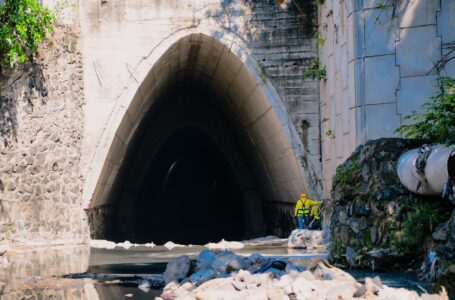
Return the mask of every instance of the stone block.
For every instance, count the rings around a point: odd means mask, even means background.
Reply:
[[[348,92],[347,90],[343,90],[342,93],[342,109],[341,113],[342,117],[342,125],[343,131],[342,129],[343,134],[349,132],[349,124],[350,120],[349,119],[350,117],[349,112],[350,108],[349,105]]]
[[[430,0],[424,1],[407,1],[403,2],[399,8],[400,10],[400,28],[408,27],[423,26],[432,24],[436,24],[436,12],[440,10],[440,1]]]
[[[434,76],[423,76],[402,78],[401,80],[400,89],[397,94],[397,112],[403,116],[403,117],[409,114],[413,111],[422,111],[422,105],[427,101],[430,96],[434,95],[438,92],[437,83],[437,76],[433,75]],[[403,123],[409,123],[409,121],[404,121],[403,119]]]
[[[370,56],[392,54],[395,52],[395,41],[398,37],[396,22],[392,17],[393,11],[393,7],[389,6],[385,9],[370,9],[365,11],[365,51],[366,56]]]
[[[426,75],[433,69],[434,63],[440,59],[441,53],[441,38],[436,36],[436,26],[430,25],[431,26],[416,27],[400,29],[400,39],[396,44],[396,62],[400,69],[401,75],[402,77]]]
[[[353,12],[361,10],[363,6],[363,0],[348,0],[344,2],[346,3],[345,4],[346,16],[348,16]]]
[[[364,144],[367,140],[366,135],[365,112],[365,108],[363,107],[356,107],[355,110],[356,130],[356,145]]]
[[[385,4],[383,0],[363,0],[363,8],[366,9],[377,8]]]
[[[343,151],[343,130],[342,117],[343,116],[340,115],[336,116],[335,133],[335,156],[338,157],[342,157]]]
[[[364,23],[364,13],[363,11],[359,11],[352,14],[350,26],[353,30],[353,51],[354,55],[353,58],[362,58],[364,55],[364,42],[365,38]]]
[[[444,71],[445,76],[455,77],[455,59],[450,60],[445,66]]]
[[[395,93],[399,83],[399,71],[395,64],[395,55],[388,55],[384,56],[365,58],[365,104],[377,104],[387,102],[391,102],[395,100]]]
[[[346,89],[349,87],[348,64],[348,51],[347,44],[344,44],[341,48],[341,52],[340,71],[341,89]]]
[[[396,106],[395,102],[390,104],[386,104],[374,105],[366,106],[365,110],[366,124],[366,139],[369,140],[376,139],[384,137],[393,137],[397,136],[394,132],[400,124],[400,119],[396,112]]]
[[[451,0],[441,0],[441,9],[439,13],[437,18],[438,34],[442,39],[442,43],[447,43],[455,40],[455,1]]]

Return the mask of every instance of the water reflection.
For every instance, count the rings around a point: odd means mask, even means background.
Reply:
[[[187,255],[194,258],[200,251],[207,248],[202,246],[180,247],[169,250],[161,245],[153,248],[140,246],[127,249],[119,247],[112,249],[91,249],[86,245],[60,247],[44,247],[36,249],[15,249],[6,253],[3,262],[0,256],[0,299],[55,299],[94,300],[131,299],[131,294],[134,299],[152,299],[160,294],[160,290],[154,285],[149,291],[144,291],[138,288],[139,283],[145,278],[150,282],[163,280],[161,276],[148,274],[162,274],[167,262],[178,256]],[[300,265],[309,264],[313,258],[320,257],[325,258],[327,253],[297,249],[288,249],[283,245],[256,245],[233,251],[239,254],[247,256],[253,253],[260,253],[265,256],[284,257],[299,261]],[[414,289],[421,284],[412,276],[405,277],[401,274],[380,274],[369,272],[350,271],[360,282],[367,276],[372,277],[380,275],[387,285]]]
[[[206,249],[202,246],[191,246],[179,247],[169,250],[161,245],[153,248],[147,247],[133,247],[129,249],[118,247],[114,249],[92,249],[87,245],[78,245],[74,246],[44,247],[30,249],[20,248],[15,248],[5,254],[3,261],[0,261],[0,299],[20,299],[24,298],[41,299],[73,299],[77,300],[90,299],[131,299],[125,295],[132,294],[135,299],[152,299],[160,294],[160,290],[141,291],[138,287],[136,274],[158,274],[163,272],[167,262],[178,256],[187,255],[194,258],[201,250]],[[255,246],[234,251],[239,254],[248,255],[258,251],[264,255],[305,257],[310,259],[316,256],[326,256],[321,253],[289,249],[285,247],[269,246]],[[82,274],[71,276],[63,276],[69,274]],[[105,279],[99,279],[105,275]]]
[[[40,299],[98,299],[98,294],[94,287],[93,281],[87,279],[83,280],[64,279],[53,277],[70,273],[81,273],[87,271],[89,264],[90,247],[86,245],[77,245],[73,246],[47,247],[42,247],[30,249],[24,248],[15,248],[4,255],[0,264],[0,299],[21,299],[25,298]]]

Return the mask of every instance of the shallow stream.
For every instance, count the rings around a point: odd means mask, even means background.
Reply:
[[[8,262],[4,261],[0,264],[0,288],[1,299],[19,299],[23,297],[35,297],[39,299],[145,299],[152,299],[161,293],[159,287],[162,282],[161,274],[165,271],[167,262],[178,256],[187,255],[194,257],[202,250],[207,248],[200,246],[193,246],[177,247],[170,250],[163,246],[150,247],[138,246],[127,249],[119,247],[112,249],[99,249],[86,246],[60,247],[33,249],[20,249],[5,256]],[[289,249],[282,245],[251,245],[232,252],[248,256],[253,253],[260,253],[265,256],[282,257],[290,257],[308,262],[317,257],[325,258],[327,253],[314,251]],[[421,292],[421,287],[428,288],[414,276],[400,273],[379,273],[347,270],[361,282],[366,277],[373,277],[379,275],[385,284],[394,287],[403,287]],[[145,279],[152,283],[149,290],[137,288]]]

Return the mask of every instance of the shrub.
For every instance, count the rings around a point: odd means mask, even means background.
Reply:
[[[442,210],[439,203],[433,202],[417,202],[408,213],[407,217],[403,222],[401,232],[397,235],[397,239],[394,244],[395,248],[405,253],[423,253],[428,248],[434,228],[439,224],[447,220],[449,213],[450,212]]]
[[[430,98],[423,106],[425,112],[421,114],[414,111],[409,115],[405,117],[405,120],[412,120],[414,124],[408,125],[403,125],[398,128],[397,132],[409,138],[412,138],[424,140],[436,143],[441,143],[450,144],[455,143],[455,135],[453,134],[455,131],[455,78],[444,77],[439,79],[440,92]]]
[[[52,31],[55,21],[55,17],[49,9],[44,7],[39,4],[38,0],[6,0],[0,8],[0,63],[1,67],[6,66],[13,67],[20,63],[24,63],[32,59],[32,57],[38,53],[38,44],[45,38],[47,33]]]
[[[313,59],[311,62],[310,66],[304,71],[303,76],[304,79],[310,78],[314,80],[316,79],[321,80],[325,80],[326,78],[326,66],[322,65],[319,59]]]

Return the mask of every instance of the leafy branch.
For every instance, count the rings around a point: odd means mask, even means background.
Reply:
[[[455,137],[452,132],[455,132],[455,78],[443,77],[438,80],[440,90],[439,93],[429,98],[429,100],[422,106],[425,112],[421,114],[414,111],[403,119],[408,120],[412,120],[413,124],[401,126],[395,131],[407,137],[429,141],[437,143],[443,143],[450,144],[455,143]]]
[[[33,60],[33,56],[38,54],[38,45],[46,36],[48,32],[52,32],[55,21],[55,17],[49,9],[44,7],[36,0],[6,0],[0,8],[0,24],[3,24],[0,28],[0,67],[8,66],[11,67]]]
[[[317,59],[313,59],[311,63],[304,72],[303,74],[303,78],[305,79],[310,78],[314,80],[316,79],[321,80],[326,80],[326,69],[325,65],[322,65],[319,59],[315,58]]]

